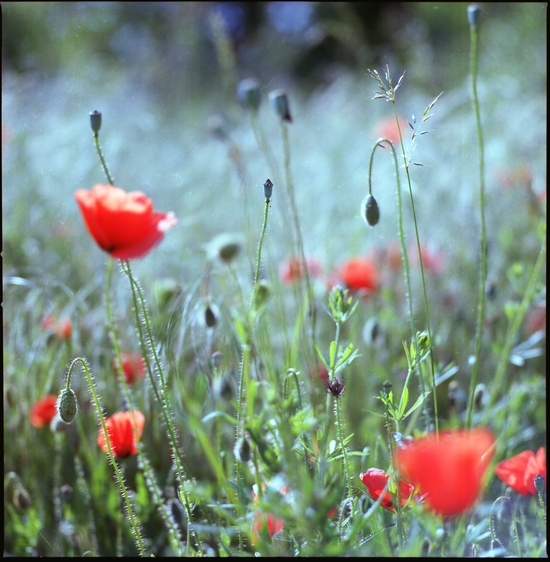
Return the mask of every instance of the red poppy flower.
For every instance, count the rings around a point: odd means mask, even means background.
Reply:
[[[374,263],[367,258],[357,258],[353,258],[344,263],[338,270],[337,275],[350,291],[362,293],[363,298],[367,298],[378,289],[378,272]]]
[[[53,315],[47,315],[42,321],[42,329],[53,332],[55,336],[61,339],[70,339],[72,332],[72,324],[70,319],[66,318],[62,319],[58,321]]]
[[[301,279],[303,276],[302,269],[302,261],[298,258],[291,258],[286,261],[281,263],[279,267],[279,276],[284,284],[290,284]],[[318,277],[322,272],[322,267],[319,262],[312,258],[310,258],[305,260],[308,273],[310,277]]]
[[[121,352],[122,367],[127,384],[132,384],[145,377],[146,367],[143,357],[140,353]],[[116,372],[118,369],[118,362],[116,356],[113,361],[113,366]]]
[[[534,452],[527,450],[509,459],[501,461],[496,465],[495,470],[497,477],[518,493],[524,495],[532,495],[537,493],[534,484],[534,480],[535,476],[540,475],[544,478],[544,482],[546,487],[546,457],[544,447],[540,447],[536,454]]]
[[[431,248],[426,246],[421,248],[422,263],[425,270],[435,275],[439,275],[444,271],[445,265],[445,254],[440,250]],[[409,254],[411,257],[411,263],[414,265],[419,265],[418,252],[416,244],[411,244],[409,248]]]
[[[38,428],[49,425],[57,413],[56,403],[57,401],[57,396],[53,395],[48,395],[35,403],[31,409],[29,416],[31,424],[35,427]]]
[[[366,472],[360,474],[361,481],[366,486],[370,496],[375,501],[379,498],[391,475],[386,474],[382,469],[376,468],[369,468]],[[400,482],[400,498],[401,504],[403,507],[414,492],[415,487],[402,479]],[[391,511],[395,511],[389,490],[387,490],[381,502],[381,506]]]
[[[284,520],[277,518],[270,513],[264,514],[261,510],[257,510],[253,515],[252,524],[252,544],[256,544],[259,539],[261,530],[266,526],[270,536],[272,537],[283,529],[284,525]],[[253,496],[254,502],[258,502],[258,489],[257,485],[253,485]],[[279,491],[283,496],[289,493],[288,486],[284,485],[279,488]],[[263,484],[261,489],[265,490],[267,484]]]
[[[141,192],[127,192],[111,185],[99,184],[93,187],[91,191],[80,189],[76,191],[75,198],[79,206],[88,230],[99,247],[108,253],[114,258],[125,260],[142,257],[161,241],[165,231],[177,223],[177,219],[172,212],[166,213],[154,212],[153,207],[153,202]]]
[[[379,121],[375,128],[375,134],[377,138],[383,137],[388,139],[395,145],[399,144],[400,141],[399,132],[395,117],[391,116],[385,117]],[[399,117],[399,125],[401,129],[401,133],[404,137],[409,128],[408,122],[404,117]]]
[[[111,446],[114,455],[119,458],[123,458],[137,454],[136,444],[136,440],[134,435],[133,422],[135,420],[138,441],[141,437],[145,419],[143,414],[137,410],[133,412],[119,412],[110,417],[105,420]],[[105,453],[108,453],[108,448],[103,428],[99,428],[97,443]]]
[[[414,440],[396,451],[395,462],[404,478],[417,486],[426,506],[432,511],[445,517],[453,517],[469,509],[475,502],[481,491],[483,477],[494,453],[494,436],[488,429],[479,428],[469,431],[454,431],[442,432]]]

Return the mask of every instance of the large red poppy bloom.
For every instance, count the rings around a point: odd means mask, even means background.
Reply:
[[[53,395],[47,395],[47,396],[38,401],[33,405],[29,414],[31,424],[35,427],[38,428],[49,425],[57,413],[56,402],[57,404],[57,396]]]
[[[125,260],[142,257],[161,241],[165,231],[177,223],[177,219],[172,212],[166,213],[154,212],[153,207],[153,202],[141,192],[127,192],[111,185],[99,184],[93,187],[91,191],[80,189],[75,192],[75,198],[79,206],[86,225],[91,235],[100,248],[107,252],[114,258]]]
[[[539,475],[543,477],[545,486],[546,486],[546,456],[544,447],[540,447],[536,454],[534,452],[527,450],[509,459],[499,462],[495,468],[495,473],[497,477],[518,493],[524,495],[532,495],[537,493],[534,483],[535,476]]]
[[[382,469],[376,468],[370,468],[364,473],[359,474],[361,481],[366,486],[370,496],[375,501],[379,498],[391,475],[386,474]],[[400,498],[401,504],[403,507],[414,492],[415,487],[404,480],[400,480]],[[388,510],[395,511],[389,490],[386,490],[380,505]]]
[[[361,292],[364,298],[367,298],[378,289],[378,272],[374,263],[366,258],[357,257],[349,260],[340,267],[337,274],[340,279],[351,292]]]
[[[481,492],[483,477],[494,453],[494,436],[488,429],[479,428],[469,431],[462,430],[442,432],[417,439],[396,451],[395,458],[396,465],[405,479],[417,486],[425,504],[432,512],[448,517],[456,516],[472,507]]]
[[[143,414],[137,410],[133,412],[119,412],[110,417],[105,420],[110,443],[114,455],[119,458],[123,458],[137,454],[136,441],[134,434],[133,423],[135,419],[138,441],[141,437],[145,419]],[[100,427],[97,442],[100,448],[106,453],[108,453],[108,448],[104,431]]]

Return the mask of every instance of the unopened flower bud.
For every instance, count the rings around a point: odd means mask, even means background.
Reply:
[[[75,394],[73,390],[69,388],[64,388],[59,395],[57,403],[57,408],[60,416],[63,421],[67,423],[71,423],[74,419],[76,415],[77,409],[77,402]]]
[[[233,399],[235,394],[235,388],[233,380],[230,375],[219,377],[214,378],[212,382],[212,392],[215,400],[222,400],[229,401]]]
[[[376,200],[372,194],[369,194],[363,202],[362,215],[363,219],[367,222],[369,226],[373,227],[379,222],[380,216],[380,212],[378,204]]]
[[[476,408],[480,409],[485,406],[488,402],[489,398],[488,392],[486,387],[483,383],[479,383],[476,387],[474,391],[474,404]]]
[[[237,98],[243,109],[255,112],[258,110],[261,102],[261,94],[259,82],[253,78],[248,78],[243,80],[238,84],[237,91]]]
[[[469,25],[472,30],[476,30],[478,27],[481,19],[481,15],[482,11],[480,6],[477,4],[470,4],[467,9],[467,14]]]
[[[251,457],[251,447],[249,442],[246,437],[241,437],[236,443],[234,450],[234,454],[236,459],[240,462],[245,463],[249,461]]]
[[[536,490],[538,494],[542,494],[544,492],[545,486],[545,478],[541,474],[537,474],[534,478],[534,485]]]
[[[271,290],[270,285],[267,281],[261,280],[255,286],[253,299],[252,306],[254,310],[258,311],[261,307],[265,305],[270,295]]]
[[[31,497],[29,493],[23,485],[19,484],[14,487],[12,500],[15,507],[19,510],[23,511],[27,509],[32,505],[32,501]]]
[[[390,381],[386,379],[383,383],[382,385],[384,393],[387,395],[391,392],[393,386],[391,382],[392,381]]]
[[[237,235],[226,233],[222,233],[214,238],[208,245],[207,251],[210,259],[218,259],[227,264],[234,260],[240,252],[242,247],[241,237]]]
[[[273,188],[273,184],[270,179],[267,179],[265,183],[263,184],[264,190],[264,195],[266,200],[270,200],[272,195]]]
[[[101,127],[102,121],[102,115],[99,111],[95,110],[90,113],[90,119],[91,127],[96,137]]]
[[[207,303],[204,309],[204,324],[209,328],[215,327],[218,322],[219,310],[216,304],[212,303]]]
[[[282,120],[292,124],[292,118],[290,113],[288,97],[285,91],[281,89],[272,91],[269,95],[269,99],[272,106],[275,112]]]

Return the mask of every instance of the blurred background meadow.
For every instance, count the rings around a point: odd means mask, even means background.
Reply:
[[[212,385],[217,370],[236,389],[241,358],[235,319],[241,305],[238,294],[249,296],[264,213],[263,183],[270,177],[274,184],[260,273],[272,289],[258,332],[258,358],[252,375],[260,382],[266,369],[272,390],[260,387],[259,417],[270,418],[277,407],[277,379],[285,390],[287,369],[299,370],[305,394],[320,417],[326,400],[320,369],[311,371],[311,355],[295,332],[302,305],[292,277],[283,273],[294,254],[282,207],[285,167],[280,122],[267,100],[270,91],[285,89],[293,121],[287,126],[293,182],[305,256],[317,265],[313,278],[318,346],[327,353],[335,326],[325,311],[330,285],[342,280],[337,273],[353,257],[367,258],[376,266],[376,289],[360,305],[341,334],[361,355],[345,370],[346,390],[341,399],[351,449],[370,453],[353,457],[355,475],[376,463],[388,464],[380,402],[376,398],[387,378],[398,390],[408,369],[402,342],[411,340],[400,260],[395,175],[389,149],[376,151],[371,187],[380,207],[381,221],[372,229],[361,218],[361,204],[368,192],[369,158],[377,137],[392,135],[393,105],[372,98],[377,85],[367,71],[390,69],[394,82],[406,71],[395,105],[404,125],[404,144],[412,153],[411,177],[425,270],[437,372],[449,374],[437,392],[442,427],[457,427],[463,422],[474,352],[479,271],[478,149],[469,75],[470,33],[466,16],[467,3],[222,2],[2,2],[2,153],[5,537],[4,554],[39,556],[136,554],[109,463],[97,444],[97,421],[84,377],[75,375],[73,387],[79,400],[78,422],[62,433],[29,423],[31,408],[40,398],[61,391],[67,366],[75,356],[87,358],[108,416],[122,407],[107,328],[102,290],[108,256],[97,247],[86,230],[74,198],[75,190],[106,182],[93,142],[89,113],[102,112],[101,146],[116,186],[146,193],[159,211],[174,211],[179,222],[149,255],[131,264],[149,302],[155,338],[167,367],[171,404],[190,478],[208,491],[213,475],[194,432],[185,430],[192,416],[181,395],[189,396],[204,416],[218,410],[234,415],[235,409]],[[546,3],[484,3],[479,46],[478,89],[485,144],[485,167],[488,282],[480,378],[490,395],[504,342],[540,252],[546,215],[547,11]],[[514,341],[503,382],[491,411],[475,413],[498,436],[498,459],[546,444],[546,280],[544,270]],[[134,386],[135,400],[146,420],[142,441],[178,524],[183,525],[164,428],[146,378]],[[152,554],[165,555],[173,552],[134,458],[125,459],[125,473]],[[121,347],[129,353],[139,351],[128,283],[120,273],[113,281],[112,294]],[[410,252],[413,306],[419,330],[425,327],[424,303],[408,192],[403,190],[405,236]],[[237,101],[237,85],[245,78],[256,78],[262,95],[256,123],[272,159],[259,147],[249,114]],[[230,265],[211,258],[216,238],[223,233],[240,242],[241,251]],[[492,478],[478,521],[486,520],[491,501],[506,491],[502,483]],[[526,518],[525,554],[536,552],[537,530]],[[297,552],[291,540],[259,548],[265,554]],[[232,459],[234,427],[222,430],[223,458]],[[209,554],[219,554],[219,532],[208,530]],[[420,123],[424,110],[440,94],[427,123]],[[299,347],[295,365],[288,365],[288,348]],[[499,538],[505,549],[512,544],[507,528]],[[471,540],[487,550],[487,534]],[[373,555],[369,541],[357,553]],[[204,320],[207,307],[214,311],[215,321]],[[391,556],[391,541],[377,549]],[[221,363],[212,363],[212,353],[221,352]],[[63,320],[70,323],[68,330],[55,329]],[[356,477],[357,497],[366,497]],[[205,431],[216,431],[209,419]]]

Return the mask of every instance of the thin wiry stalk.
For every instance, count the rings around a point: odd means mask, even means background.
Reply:
[[[105,437],[110,462],[115,472],[115,476],[120,488],[123,501],[124,501],[125,511],[133,532],[139,552],[142,557],[146,556],[145,548],[141,533],[140,526],[127,490],[124,481],[122,470],[118,467],[110,442],[109,434],[106,425],[104,416],[97,391],[86,360],[78,356],[70,365],[67,377],[67,387],[69,389],[73,371],[77,363],[81,363],[91,392],[99,421]]]
[[[470,63],[472,94],[476,123],[478,152],[479,156],[479,190],[480,224],[480,269],[475,350],[475,356],[470,383],[469,396],[466,420],[466,427],[470,428],[472,424],[474,405],[474,395],[479,377],[481,348],[483,333],[483,326],[485,311],[485,290],[487,274],[487,250],[485,216],[485,193],[484,150],[483,135],[477,91],[478,34],[478,26],[470,26],[471,51]]]

